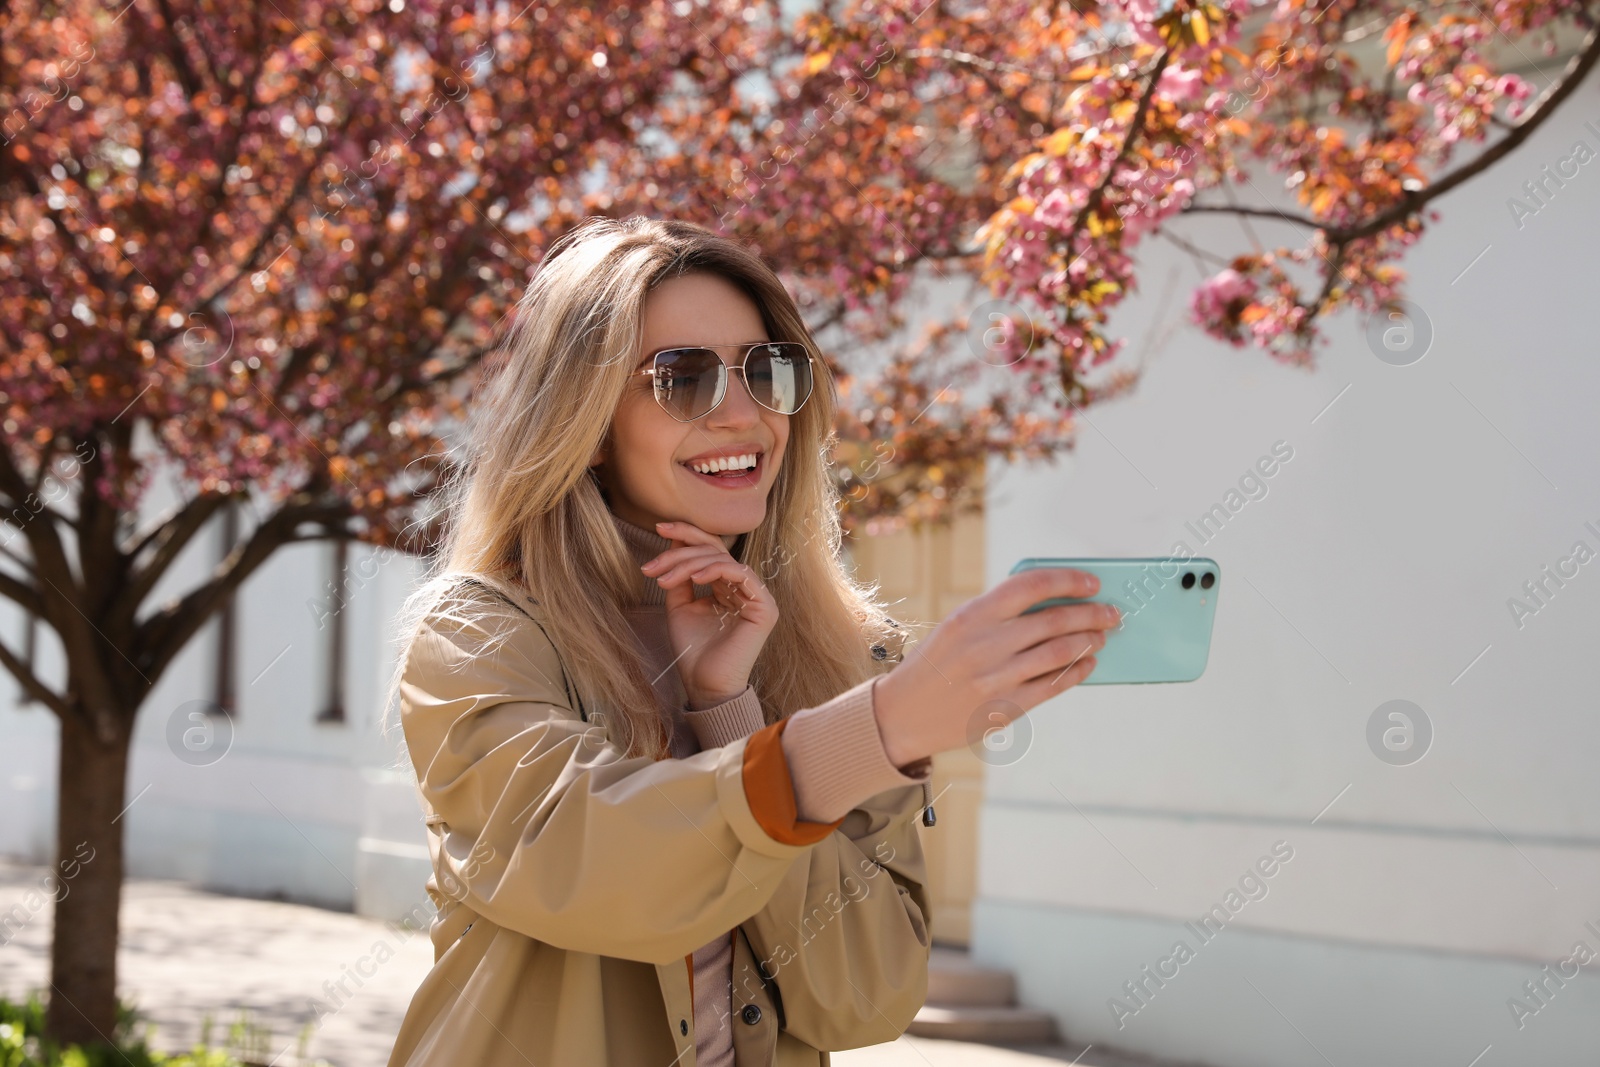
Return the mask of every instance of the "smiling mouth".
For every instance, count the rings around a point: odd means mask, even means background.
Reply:
[[[710,475],[729,474],[739,474],[756,469],[759,462],[759,453],[748,453],[741,456],[722,457],[710,460],[687,462],[683,464],[698,473]]]
[[[757,483],[764,468],[765,453],[748,453],[742,456],[726,457],[693,463],[681,462],[680,466],[699,480],[726,488],[739,488]]]

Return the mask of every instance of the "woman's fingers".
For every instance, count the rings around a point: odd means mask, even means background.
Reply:
[[[751,602],[761,600],[771,601],[770,595],[751,568],[733,559],[719,539],[712,538],[712,543],[678,546],[664,552],[644,566],[645,573],[659,572],[653,575],[660,586],[667,590],[687,592],[691,583],[712,586],[713,595],[717,602],[728,610],[743,615],[742,609]],[[671,602],[678,603],[676,596]]]
[[[656,532],[672,540],[684,542],[691,545],[706,545],[726,552],[726,548],[720,536],[711,534],[691,523],[679,521],[669,521],[656,524]]]
[[[669,550],[656,559],[664,561],[664,570],[661,565],[644,572],[652,575],[665,587],[671,587],[719,558],[732,561],[725,549],[719,545],[716,549],[700,546]]]
[[[1016,702],[1024,708],[1030,709],[1082,682],[1091,674],[1098,662],[1093,655],[1087,655],[1065,668],[1051,672],[1029,682],[1017,690]]]
[[[1085,602],[1052,607],[1010,619],[998,625],[984,625],[972,617],[946,619],[955,650],[949,658],[964,660],[971,669],[1007,686],[1018,686],[1041,675],[1055,674],[1079,657],[1093,653],[1104,645],[1106,632],[1117,627],[1121,617],[1113,605]]]
[[[1048,678],[1092,655],[1105,646],[1106,634],[1100,630],[1065,634],[1049,639],[1013,657],[1008,667],[1008,674],[1018,685]]]
[[[776,622],[778,611],[776,600],[751,569],[727,556],[697,566],[685,564],[676,582],[667,588],[667,605],[669,612],[695,604],[713,608],[719,619],[718,629],[728,626],[729,616],[768,630]],[[692,582],[711,586],[711,596],[699,601],[694,600]]]
[[[741,612],[747,606],[757,604],[763,605],[773,602],[771,595],[750,568],[729,558],[712,561],[699,570],[689,573],[692,580],[701,584],[712,584],[714,596],[726,607]]]
[[[1100,583],[1095,575],[1074,568],[1042,567],[1020,572],[1007,577],[993,589],[971,601],[975,614],[980,620],[992,623],[1016,618],[1033,605],[1051,598],[1077,598],[1091,596],[1098,592]]]
[[[974,710],[993,702],[1022,714],[1083,681],[1096,667],[1095,653],[1106,645],[1107,631],[1119,625],[1119,614],[1114,606],[1080,600],[1098,591],[1098,582],[1088,573],[1060,568],[1045,568],[1012,576],[995,589],[958,607],[920,643],[924,654],[906,661],[877,681],[874,705],[885,749],[898,765],[969,743]],[[1023,614],[1024,609],[1057,596],[1081,601]]]
[[[1068,605],[1060,605],[1016,617],[1002,624],[998,629],[1017,650],[1026,649],[1063,634],[1114,629],[1120,624],[1120,614],[1113,605],[1095,602],[1085,602]]]
[[[710,533],[691,523],[676,521],[669,521],[656,524],[656,532],[676,543],[643,566],[643,572],[659,579],[664,587],[669,587],[682,580],[685,566],[689,564],[701,564],[712,557],[733,560],[721,537]]]
[[[644,569],[660,572],[672,565],[685,559],[714,555],[728,555],[727,550],[720,544],[713,546],[697,544],[693,545],[675,545],[663,551],[643,564]]]

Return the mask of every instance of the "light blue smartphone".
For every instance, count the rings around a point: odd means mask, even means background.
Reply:
[[[1042,567],[1067,567],[1091,573],[1100,579],[1099,592],[1087,598],[1050,598],[1025,610],[1024,614],[1060,604],[1107,601],[1122,613],[1119,627],[1108,632],[1105,646],[1095,654],[1096,666],[1083,685],[1187,682],[1199,678],[1207,664],[1221,571],[1214,559],[1195,557],[1185,559],[1152,557],[1148,558],[1027,558],[1014,565],[1011,574]]]

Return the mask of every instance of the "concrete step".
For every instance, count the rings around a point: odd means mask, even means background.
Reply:
[[[1012,1006],[966,1006],[948,1007],[926,1004],[918,1012],[906,1031],[915,1036],[976,1043],[1029,1045],[1054,1043],[1058,1040],[1053,1017],[1046,1012]]]
[[[930,956],[927,1002],[943,1006],[1005,1006],[1015,1004],[1015,979],[1011,971],[975,963],[966,953],[935,946]]]
[[[928,997],[907,1030],[915,1036],[992,1044],[1049,1044],[1058,1040],[1053,1017],[1045,1012],[1017,1006],[1015,977],[1009,970],[976,963],[964,950],[935,946],[930,953]]]

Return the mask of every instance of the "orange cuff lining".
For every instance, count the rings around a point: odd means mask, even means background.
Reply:
[[[790,720],[786,717],[750,735],[743,755],[742,774],[747,801],[757,822],[768,835],[782,844],[809,845],[820,841],[843,823],[843,818],[827,823],[798,820],[796,796],[789,767],[781,746],[780,736]]]

